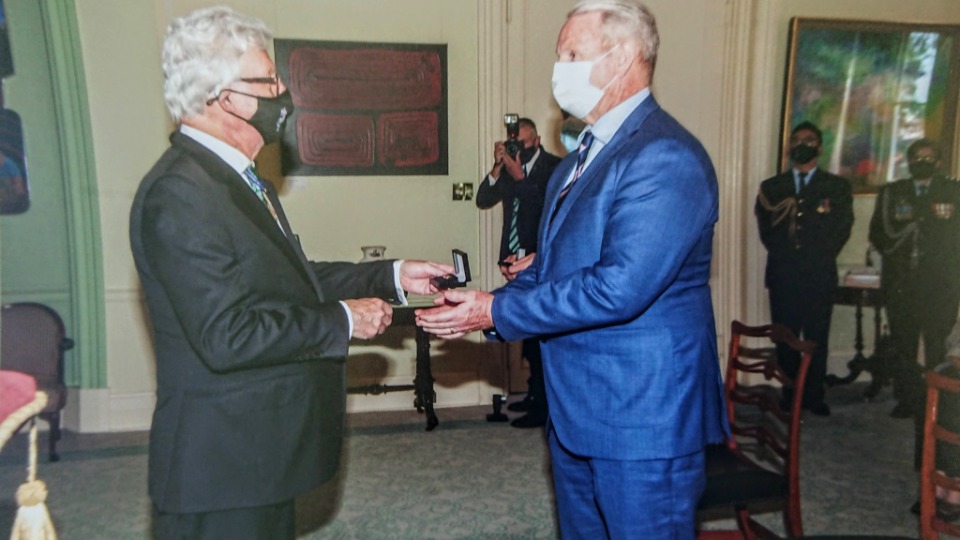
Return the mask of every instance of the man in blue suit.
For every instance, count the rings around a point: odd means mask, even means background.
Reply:
[[[468,332],[493,327],[506,341],[536,337],[541,341],[550,413],[548,431],[561,535],[565,538],[694,538],[695,507],[704,485],[704,446],[722,441],[728,433],[718,362],[714,316],[709,285],[713,232],[718,212],[717,183],[710,159],[699,142],[659,106],[649,91],[659,40],[653,15],[643,6],[630,0],[584,0],[571,11],[559,35],[553,78],[554,95],[560,107],[588,123],[578,150],[563,160],[550,180],[539,232],[539,249],[534,263],[513,281],[492,293],[452,289],[437,299],[438,308],[420,310],[417,318],[425,330],[445,338],[457,338]]]

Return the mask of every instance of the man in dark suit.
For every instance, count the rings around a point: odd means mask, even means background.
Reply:
[[[836,258],[849,237],[854,219],[850,184],[847,180],[820,169],[817,164],[822,151],[822,133],[813,123],[803,122],[793,129],[790,140],[789,157],[793,166],[787,172],[765,180],[761,185],[755,206],[755,213],[762,243],[768,251],[765,284],[768,289],[772,322],[785,325],[799,337],[817,343],[807,376],[801,405],[815,415],[826,416],[831,412],[824,399],[829,332],[835,292],[838,282]],[[799,354],[786,346],[777,345],[778,360],[788,375],[795,378],[800,362]],[[783,404],[789,403],[793,396],[785,388]]]
[[[535,123],[526,117],[518,120],[518,134],[516,143],[520,146],[519,152],[511,155],[502,140],[495,143],[494,154],[495,162],[490,172],[482,181],[477,192],[476,201],[478,208],[485,209],[490,208],[503,201],[503,223],[500,250],[500,270],[505,279],[512,281],[519,271],[531,264],[537,250],[537,232],[543,207],[548,180],[561,159],[549,153],[541,146]],[[522,401],[510,404],[507,409],[528,414],[512,421],[511,426],[523,428],[544,426],[547,416],[547,405],[543,377],[541,353],[538,340],[525,338],[522,342],[522,355],[527,359],[530,369],[527,395]]]
[[[960,206],[960,183],[939,173],[941,150],[932,140],[920,139],[909,146],[907,152],[908,165],[911,177],[886,184],[879,192],[870,225],[869,240],[882,254],[881,289],[895,353],[892,372],[894,393],[898,401],[890,416],[905,418],[913,416],[922,405],[923,388],[922,371],[917,363],[918,339],[923,336],[926,368],[933,368],[945,360],[945,340],[956,320],[960,298],[960,217],[956,214]]]
[[[428,279],[454,270],[449,266],[409,261],[387,261],[364,264],[307,262],[271,184],[261,181],[251,165],[264,144],[278,140],[293,104],[266,50],[272,38],[263,23],[223,7],[200,9],[170,23],[163,48],[164,97],[173,118],[181,124],[168,149],[142,180],[130,213],[130,242],[149,312],[156,352],[157,400],[151,428],[148,489],[155,508],[154,523],[157,539],[295,538],[293,498],[331,478],[339,459],[345,406],[344,363],[350,337],[368,339],[382,333],[391,321],[391,308],[385,301],[403,301],[403,290],[425,294],[435,292]]]
[[[549,183],[539,233],[539,250],[532,266],[497,291],[445,291],[436,308],[417,311],[424,329],[443,338],[456,338],[467,332],[492,327],[505,339],[540,338],[550,412],[547,428],[561,537],[568,538],[694,539],[695,509],[704,486],[704,446],[723,441],[727,431],[709,281],[714,226],[718,216],[717,184],[711,161],[699,142],[659,106],[649,91],[659,42],[654,18],[645,6],[630,0],[587,0],[576,4],[559,34],[553,78],[553,93],[560,107],[589,124],[577,150],[561,161]]]

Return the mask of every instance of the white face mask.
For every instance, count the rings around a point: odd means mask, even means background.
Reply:
[[[593,60],[583,61],[561,62],[555,62],[552,78],[552,87],[554,97],[560,107],[575,117],[583,119],[595,108],[602,98],[606,90],[619,76],[614,77],[602,90],[590,84],[590,78],[594,65],[608,55],[620,45],[618,44]]]

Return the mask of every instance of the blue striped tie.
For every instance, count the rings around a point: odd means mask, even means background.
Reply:
[[[569,183],[561,190],[555,207],[551,217],[551,221],[555,218],[565,198],[577,180],[582,174],[585,168],[586,159],[589,153],[590,147],[594,139],[592,132],[588,130],[585,134],[579,146],[576,166],[574,170],[573,176]]]

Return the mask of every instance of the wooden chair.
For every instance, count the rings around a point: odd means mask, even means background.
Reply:
[[[61,438],[60,413],[66,403],[67,391],[64,381],[64,352],[74,346],[73,341],[65,336],[64,324],[58,313],[48,306],[38,303],[24,302],[4,305],[0,314],[0,328],[2,328],[0,358],[3,369],[18,371],[32,376],[36,381],[38,389],[48,396],[48,402],[38,416],[50,424],[48,441],[50,462],[58,461],[59,457],[56,451],[56,443]]]
[[[725,397],[732,435],[725,445],[713,446],[707,449],[707,477],[705,490],[698,504],[698,521],[734,518],[736,510],[749,508],[753,512],[782,511],[786,531],[797,538],[803,534],[799,486],[799,442],[803,386],[815,346],[812,342],[798,340],[790,330],[781,325],[747,326],[735,320],[731,326],[731,335],[725,382]],[[795,380],[788,377],[778,364],[775,347],[780,342],[801,353],[801,363]],[[700,530],[697,538],[742,538],[742,531],[714,531]],[[786,403],[788,410],[781,406],[780,389],[770,384],[773,380],[793,390],[792,403]],[[757,349],[743,345],[744,338],[760,338],[768,341],[769,345]]]
[[[937,503],[936,487],[960,492],[960,478],[947,475],[943,470],[938,470],[937,457],[947,453],[960,455],[960,407],[960,380],[929,370],[926,374],[927,394],[923,432],[923,447],[920,477],[920,533],[923,540],[939,539],[942,533],[960,538],[960,525],[946,521],[939,516],[936,510]]]
[[[783,538],[757,522],[751,518],[749,511],[745,508],[738,508],[736,517],[739,529],[742,534],[743,540],[784,540]],[[895,536],[860,535],[816,535],[814,536],[792,537],[790,539],[819,540],[916,540],[910,537]]]

